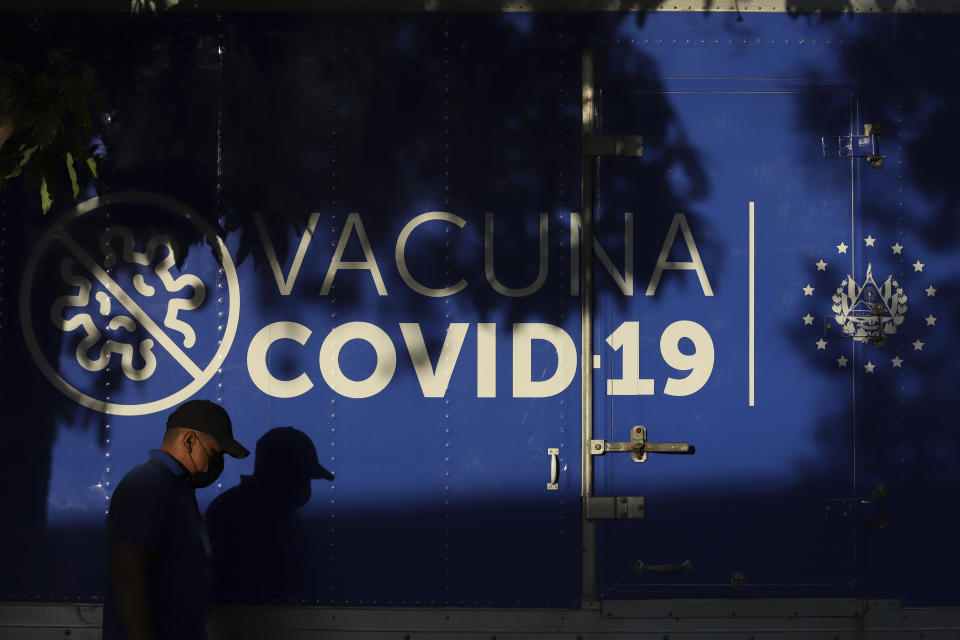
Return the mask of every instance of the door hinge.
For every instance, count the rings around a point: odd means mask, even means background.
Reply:
[[[838,521],[870,523],[877,532],[887,531],[887,520],[885,516],[885,501],[887,494],[886,485],[878,485],[873,488],[870,497],[850,498],[840,498],[828,500],[825,506],[825,520],[830,521]]]
[[[645,498],[641,496],[633,496],[629,497],[585,497],[585,514],[587,520],[614,519],[643,519],[645,512]]]
[[[879,136],[883,134],[881,128],[878,124],[864,124],[864,135],[830,136],[821,137],[823,158],[850,158],[863,157],[867,159],[874,168],[882,168],[884,164],[884,156],[880,155],[879,144]]]
[[[645,462],[648,453],[682,454],[691,455],[695,453],[695,447],[689,443],[671,442],[647,442],[647,429],[643,426],[636,426],[631,429],[631,442],[611,442],[603,440],[591,440],[590,451],[591,455],[602,455],[609,452],[629,452],[634,462]]]

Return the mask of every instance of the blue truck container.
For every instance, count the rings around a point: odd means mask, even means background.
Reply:
[[[50,212],[42,215],[36,187],[14,179],[0,193],[3,508],[0,637],[98,637],[104,580],[104,515],[116,482],[160,443],[167,414],[189,398],[206,398],[224,405],[250,458],[228,461],[217,484],[196,494],[212,531],[217,603],[210,637],[460,637],[853,638],[960,637],[960,561],[952,496],[960,493],[960,434],[957,430],[958,187],[952,158],[960,100],[953,6],[876,0],[838,3],[636,3],[605,5],[515,3],[204,6],[159,11],[0,13],[0,60],[43,59],[52,50],[90,65],[102,102],[95,127],[97,173],[73,200],[65,169]],[[330,475],[255,501],[239,487],[314,456]]]

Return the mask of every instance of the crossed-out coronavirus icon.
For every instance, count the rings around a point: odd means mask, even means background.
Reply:
[[[62,215],[42,236],[25,267],[20,303],[21,322],[27,347],[40,370],[63,393],[85,407],[114,415],[143,415],[166,409],[193,395],[211,379],[224,360],[235,336],[239,313],[239,289],[236,270],[225,244],[201,217],[181,203],[153,193],[124,192],[92,198]]]

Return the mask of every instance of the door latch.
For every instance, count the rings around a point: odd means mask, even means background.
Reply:
[[[879,137],[882,133],[881,127],[876,124],[864,124],[864,135],[830,136],[822,136],[822,152],[824,158],[850,158],[863,157],[867,159],[874,168],[882,168],[884,164],[884,156],[880,155],[879,144]]]
[[[636,426],[631,429],[631,442],[611,442],[603,440],[591,440],[591,446],[590,451],[591,455],[602,455],[608,452],[629,452],[634,462],[645,462],[649,453],[657,453],[691,455],[695,453],[695,447],[689,443],[673,442],[647,442],[647,429],[643,426]]]

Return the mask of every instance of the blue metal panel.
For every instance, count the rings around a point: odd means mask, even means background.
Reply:
[[[864,231],[877,238],[877,253],[864,249],[858,256],[860,274],[871,261],[874,273],[891,274],[906,289],[908,310],[897,340],[890,338],[883,358],[871,360],[878,365],[875,378],[864,373],[863,400],[871,440],[865,451],[866,477],[858,495],[868,497],[873,485],[887,485],[886,516],[890,524],[886,533],[868,538],[869,580],[872,593],[891,594],[902,591],[907,602],[941,604],[956,602],[957,592],[953,578],[960,569],[960,558],[948,551],[948,531],[956,527],[957,517],[951,508],[943,509],[939,497],[953,493],[958,485],[957,436],[950,417],[958,405],[951,381],[957,378],[957,337],[952,317],[956,309],[956,281],[958,273],[956,191],[949,151],[957,142],[957,131],[947,123],[957,106],[958,88],[956,74],[944,72],[956,67],[957,54],[946,47],[949,25],[940,20],[915,17],[895,21],[891,47],[874,41],[862,51],[871,64],[864,64],[864,120],[890,123],[886,137],[887,167],[881,173],[862,169],[858,196],[867,222]],[[910,548],[914,551],[900,557],[896,549]],[[904,360],[894,368],[893,357]],[[902,245],[899,254],[890,247]]]
[[[580,50],[596,50],[603,132],[644,135],[644,157],[599,162],[597,239],[621,275],[626,257],[624,212],[632,213],[632,296],[597,262],[595,437],[623,442],[634,424],[646,425],[651,441],[692,441],[695,456],[651,456],[640,466],[619,453],[597,458],[597,487],[604,495],[646,495],[646,520],[600,524],[598,563],[603,597],[848,594],[903,598],[914,603],[953,603],[952,515],[943,515],[930,487],[956,488],[956,436],[950,429],[953,333],[948,330],[956,267],[955,190],[948,163],[956,87],[926,55],[927,42],[947,42],[953,18],[674,14],[307,15],[168,16],[160,21],[49,16],[45,28],[5,23],[3,41],[41,49],[65,47],[85,56],[101,80],[111,124],[103,124],[102,176],[85,194],[114,200],[68,222],[66,240],[47,235],[68,207],[65,191],[48,219],[34,212],[35,192],[12,182],[4,192],[3,394],[14,409],[3,431],[3,507],[15,516],[0,540],[7,550],[0,594],[10,600],[96,599],[102,591],[102,515],[115,482],[159,442],[166,413],[186,396],[216,399],[231,411],[238,439],[250,448],[271,427],[293,425],[308,436],[335,480],[317,480],[297,517],[288,509],[269,549],[243,525],[234,529],[251,561],[219,595],[224,600],[353,605],[574,606],[580,597],[579,372],[568,370],[567,345],[576,354],[581,333],[571,215],[579,210]],[[157,233],[170,233],[180,244],[174,275],[197,275],[207,292],[200,308],[181,311],[197,339],[163,323],[171,301],[188,295],[121,257],[111,274],[179,348],[155,344],[156,370],[137,381],[149,358],[135,354],[125,373],[118,354],[97,370],[99,344],[76,356],[83,329],[58,328],[50,319],[55,300],[91,284],[90,301],[64,301],[62,318],[86,313],[103,334],[139,346],[151,333],[139,319],[131,336],[107,325],[123,304],[72,246],[102,263],[101,233],[129,228],[140,252]],[[895,328],[884,351],[842,335],[833,307],[848,274],[861,286],[870,270]],[[859,135],[870,121],[882,124],[887,167],[874,170],[863,159],[823,158],[822,138]],[[826,516],[828,504],[867,497],[878,483],[888,485],[885,534]],[[706,384],[682,397],[666,395],[667,378],[683,379],[683,354],[715,353]],[[677,222],[665,262],[692,260],[677,213],[683,213],[713,296],[693,270],[666,269],[648,297],[662,247]],[[203,510],[254,472],[253,457],[229,461],[219,484],[198,494]],[[755,220],[755,388],[750,406],[749,203]],[[515,333],[548,324],[559,346],[533,339],[529,371],[515,369]],[[362,381],[393,355],[397,366],[370,395],[338,387],[331,371]],[[257,589],[278,547],[300,570],[269,592]],[[608,396],[608,379],[653,379],[652,395]],[[572,373],[543,397],[528,397],[514,379],[550,380],[556,371]],[[692,561],[693,574],[636,573],[636,560],[648,566]],[[379,357],[367,339],[348,339],[337,354],[331,332],[346,325],[381,343]],[[438,398],[424,391],[445,356],[454,367]],[[231,260],[216,260],[198,218],[223,236]],[[893,312],[883,288],[888,274],[905,291],[907,309]],[[546,237],[546,279],[530,293],[517,292],[539,280],[541,227]],[[550,448],[559,448],[559,490],[549,492]],[[263,355],[249,348],[273,325],[275,340]],[[624,372],[625,353],[636,346],[638,372]],[[428,212],[447,212],[413,228],[410,222]],[[395,258],[407,228],[403,266]]]
[[[237,16],[172,35],[161,27],[144,35],[157,51],[170,53],[175,62],[139,59],[137,71],[151,78],[133,103],[118,102],[112,121],[127,132],[108,142],[107,174],[131,191],[90,202],[59,236],[29,252],[39,266],[23,287],[28,317],[51,381],[29,386],[53,393],[51,382],[73,396],[53,429],[67,429],[71,420],[97,423],[99,434],[66,432],[51,447],[49,529],[74,541],[60,548],[33,543],[47,568],[78,554],[86,564],[63,582],[44,577],[37,588],[13,578],[10,586],[49,597],[96,596],[102,585],[101,518],[113,485],[161,439],[164,416],[181,400],[193,395],[221,401],[233,417],[238,438],[250,448],[271,427],[291,424],[308,435],[335,480],[313,482],[311,500],[297,512],[268,510],[231,490],[254,470],[255,460],[230,461],[215,489],[198,492],[203,511],[221,494],[226,501],[213,528],[227,528],[234,541],[215,552],[216,568],[236,562],[247,568],[219,581],[221,601],[362,605],[572,606],[579,598],[579,401],[576,373],[577,299],[569,295],[569,207],[558,202],[577,197],[576,177],[557,174],[576,166],[576,126],[566,125],[567,138],[557,137],[563,90],[550,26],[546,37],[523,36],[514,20],[490,19],[453,24],[445,17],[412,15],[401,18]],[[100,263],[101,232],[129,229],[137,252],[157,233],[168,233],[181,243],[174,276],[196,275],[206,291],[202,306],[179,314],[197,333],[190,347],[145,349],[156,358],[155,371],[135,381],[147,360],[136,355],[124,372],[116,355],[108,368],[91,371],[99,343],[77,355],[80,328],[59,330],[49,322],[51,301],[91,282],[90,299],[61,304],[68,319],[82,312],[96,318],[103,336],[127,337],[105,326],[121,307],[98,285],[111,275],[162,331],[177,335],[162,321],[175,292],[126,258],[108,275],[85,263],[84,283],[59,273],[61,259],[82,249]],[[160,160],[133,150],[157,142],[149,133],[131,134],[145,120],[161,131],[174,116],[164,100],[138,113],[185,68],[201,85],[184,96],[183,110],[219,104],[219,125],[160,144]],[[564,340],[562,363],[548,341],[532,339],[529,371],[514,375],[514,333],[551,324]],[[219,265],[191,222],[199,218],[224,229],[230,259]],[[194,153],[202,179],[187,185],[153,171]],[[562,381],[549,393],[514,391],[515,376],[544,381],[560,368]],[[156,190],[198,207],[189,220],[180,205],[144,206]],[[540,212],[544,212],[544,281],[519,298],[508,295],[537,280],[540,269]],[[485,276],[486,213],[493,214],[491,278]],[[514,50],[478,53],[484,41],[513,36]],[[435,298],[413,290],[447,288],[463,278],[466,290]],[[352,333],[336,350],[332,330],[356,327],[378,347]],[[551,448],[559,449],[559,489],[550,492]],[[156,336],[138,316],[136,345]],[[382,365],[388,370],[382,381],[353,388]],[[446,217],[407,227],[417,215],[447,211]],[[446,366],[450,379],[431,390],[429,377]],[[279,519],[267,540],[256,520]],[[406,227],[404,258],[398,264],[394,253]],[[531,56],[524,65],[513,64],[518,49]],[[283,381],[306,380],[293,392]],[[133,291],[135,273],[146,277]],[[523,94],[504,101],[500,92]],[[574,69],[565,84],[575,88]]]

